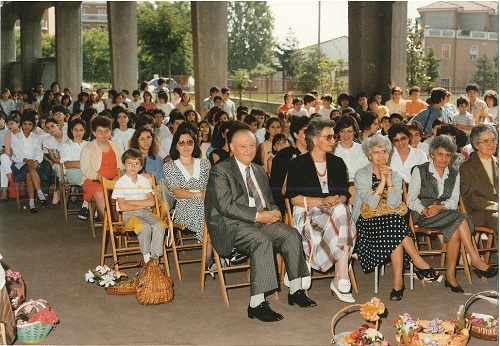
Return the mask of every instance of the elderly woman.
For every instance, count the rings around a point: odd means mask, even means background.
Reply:
[[[361,144],[354,142],[354,139],[358,137],[358,126],[356,120],[351,116],[346,115],[338,118],[334,129],[335,133],[338,137],[338,141],[334,147],[333,154],[341,158],[342,158],[348,169],[349,181],[353,182],[357,170],[365,166],[369,163],[362,151]]]
[[[348,266],[352,248],[356,235],[356,230],[351,218],[349,210],[346,204],[350,196],[348,189],[348,178],[347,167],[342,159],[331,154],[334,143],[333,123],[318,116],[308,123],[305,138],[308,152],[291,161],[288,173],[286,194],[294,205],[293,216],[295,226],[303,236],[303,245],[305,254],[309,256],[311,267],[322,272],[326,272],[335,264],[336,276],[329,286],[339,299],[345,302],[355,302],[354,297],[350,293],[351,285],[348,274]]]
[[[432,161],[417,166],[412,171],[408,194],[408,206],[411,210],[413,221],[420,226],[441,232],[447,244],[447,261],[445,287],[450,287],[453,292],[458,293],[464,292],[457,281],[455,272],[461,241],[470,256],[471,262],[477,275],[489,278],[497,275],[499,269],[488,266],[480,257],[472,243],[471,236],[474,226],[470,218],[462,212],[457,210],[459,198],[460,177],[457,171],[449,166],[451,158],[456,149],[456,145],[451,138],[441,134],[433,140],[429,147],[429,153]]]
[[[405,182],[409,183],[411,175],[411,171],[414,166],[424,163],[428,161],[426,154],[422,150],[414,148],[409,145],[411,138],[411,133],[406,125],[402,123],[395,123],[389,128],[388,137],[394,147],[394,149],[390,158],[390,168],[398,172]]]
[[[353,216],[358,232],[358,236],[354,250],[358,255],[362,268],[365,273],[373,270],[378,266],[386,262],[390,257],[394,273],[393,289],[390,294],[390,299],[400,301],[403,297],[404,286],[403,281],[403,266],[408,267],[410,258],[419,269],[416,273],[419,278],[436,278],[435,272],[420,256],[413,242],[412,234],[402,214],[407,212],[406,208],[398,213],[396,211],[402,202],[402,179],[398,172],[394,171],[388,166],[389,154],[392,148],[390,140],[380,134],[376,134],[363,142],[362,149],[370,163],[357,171],[355,178],[356,195],[353,210]],[[361,212],[362,205],[367,206],[372,209],[380,208],[384,201],[394,213],[387,212],[380,216],[368,217]]]
[[[195,234],[200,244],[203,240],[204,220],[204,201],[206,187],[211,166],[207,159],[200,159],[201,154],[201,150],[198,144],[197,137],[191,129],[185,127],[179,129],[174,135],[170,153],[171,161],[165,163],[163,170],[167,187],[174,195],[176,200],[175,213],[175,217],[173,221],[184,226]],[[207,267],[210,268],[213,263],[211,251],[211,247],[207,249]]]
[[[91,128],[95,139],[82,149],[80,159],[80,168],[82,175],[82,186],[84,193],[84,200],[90,202],[93,197],[94,199],[100,216],[103,217],[105,206],[104,195],[101,183],[103,177],[110,180],[114,180],[118,179],[118,169],[124,169],[120,158],[123,152],[122,148],[111,141],[112,120],[104,116],[98,116],[91,121]]]
[[[498,137],[497,132],[493,126],[488,124],[478,124],[471,130],[470,139],[473,146],[477,153],[471,157],[460,166],[460,191],[463,198],[463,202],[467,212],[473,219],[475,226],[484,226],[493,229],[498,237],[498,188],[498,164],[499,166],[498,158],[493,155],[497,151]]]

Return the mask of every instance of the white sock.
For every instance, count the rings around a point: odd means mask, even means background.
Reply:
[[[86,201],[85,200],[82,204],[82,209],[83,207],[88,208],[88,202]]]
[[[146,263],[150,260],[151,256],[151,254],[149,253],[145,254],[143,254],[144,262]]]
[[[302,289],[302,278],[298,278],[290,281],[290,294],[293,294],[299,290]]]
[[[34,199],[29,199],[29,205],[30,209],[31,209],[35,208],[35,204]]]
[[[261,294],[254,295],[250,297],[250,307],[254,308],[261,304],[261,303],[265,301],[264,294],[265,293],[261,293]]]
[[[45,200],[46,199],[42,191],[43,190],[37,190],[37,194],[39,199],[41,200]]]

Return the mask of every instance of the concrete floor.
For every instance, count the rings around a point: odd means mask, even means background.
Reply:
[[[28,299],[45,298],[60,317],[60,323],[43,343],[55,344],[124,345],[129,344],[210,345],[327,345],[331,341],[330,323],[333,316],[344,304],[330,294],[329,280],[314,280],[308,295],[318,303],[318,307],[307,309],[287,305],[287,287],[283,288],[278,301],[272,296],[268,297],[272,308],[284,315],[285,319],[277,323],[265,323],[248,319],[246,312],[249,295],[248,287],[229,290],[230,308],[225,307],[222,301],[218,281],[208,277],[204,294],[199,291],[199,264],[189,264],[182,266],[183,280],[179,282],[174,273],[175,297],[171,303],[157,306],[143,306],[136,302],[135,296],[107,296],[103,288],[85,282],[84,273],[99,264],[101,229],[94,239],[87,228],[87,223],[70,216],[69,222],[65,224],[61,206],[40,207],[38,214],[31,214],[26,210],[17,211],[15,200],[0,204],[0,251],[9,267],[21,273],[26,282]],[[422,287],[415,281],[415,291],[409,290],[409,276],[405,280],[407,289],[401,302],[393,302],[388,299],[392,286],[392,272],[389,266],[384,277],[380,277],[380,288],[378,296],[386,306],[387,314],[382,320],[380,330],[392,345],[396,345],[393,323],[397,316],[405,311],[416,317],[431,319],[435,317],[454,318],[459,306],[465,302],[469,294],[484,290],[498,290],[498,278],[492,279],[486,284],[474,276],[473,285],[467,284],[463,271],[459,271],[458,279],[467,293],[456,294],[445,288],[443,283],[434,282]],[[354,267],[360,292],[353,294],[359,304],[368,301],[374,295],[374,274],[363,274],[358,262]],[[336,332],[351,331],[363,322],[361,315],[357,313],[344,316],[336,326]],[[477,300],[468,312],[498,313],[498,306],[483,300]],[[471,338],[468,345],[494,345],[498,342],[488,342]],[[128,270],[128,274],[134,274],[135,270]]]

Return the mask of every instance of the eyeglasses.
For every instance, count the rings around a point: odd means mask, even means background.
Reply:
[[[328,134],[330,135],[319,136],[317,137],[322,137],[326,139],[327,141],[331,141],[335,139],[335,135],[333,134]]]
[[[189,146],[193,146],[194,144],[194,142],[191,138],[190,140],[184,141],[179,141],[178,143],[179,147],[183,147],[187,144]]]
[[[147,136],[145,137],[139,137],[138,139],[142,141],[142,140],[146,140],[150,141],[152,140],[152,136]]]
[[[94,131],[98,134],[108,134],[111,130],[107,128],[106,129],[102,129]]]
[[[399,142],[401,141],[405,141],[409,139],[407,136],[403,136],[399,138],[394,138],[392,139],[392,143],[394,143],[394,144]]]
[[[493,145],[498,143],[498,139],[496,138],[494,139],[488,139],[481,142],[478,142],[478,144],[483,144],[487,146],[489,145]]]
[[[139,162],[130,161],[126,161],[125,164],[125,165],[135,167],[140,167],[141,165],[141,163]]]

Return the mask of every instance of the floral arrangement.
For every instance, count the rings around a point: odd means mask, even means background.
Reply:
[[[430,321],[426,321],[412,318],[410,314],[405,312],[394,321],[394,325],[397,329],[396,338],[398,345],[407,344],[420,339],[424,344],[438,346],[440,344],[436,337],[439,335],[441,340],[443,335],[453,338],[459,335],[468,337],[469,331],[466,327],[464,317],[464,306],[462,305],[457,314],[459,320],[453,321],[444,321],[438,317]]]
[[[127,276],[126,274],[120,271],[116,271],[112,269],[106,265],[102,266],[99,265],[94,269],[89,270],[85,275],[86,282],[93,283],[97,283],[98,285],[106,287],[113,286],[118,282]]]
[[[385,306],[378,298],[374,297],[370,301],[363,304],[353,304],[342,309],[332,318],[332,334],[334,337],[332,340],[332,344],[337,344],[357,346],[365,346],[369,345],[378,346],[388,346],[389,343],[378,330],[378,321],[381,319],[379,315],[385,313]],[[342,312],[347,310],[349,307],[360,306],[360,313],[365,320],[376,323],[377,324],[369,323],[364,323],[357,329],[350,333],[340,333],[337,338],[333,332],[335,318]]]
[[[49,304],[45,304],[43,300],[31,300],[26,303],[20,312],[16,316],[16,324],[19,329],[26,326],[29,324],[39,322],[43,325],[54,324],[59,322],[58,316],[56,314],[50,307]]]
[[[9,291],[9,298],[11,302],[12,307],[15,309],[19,307],[25,300],[24,291],[21,287],[12,287]],[[19,272],[15,272],[10,269],[9,269],[5,271],[5,276],[6,282],[11,283],[19,283],[23,279],[22,278]]]

